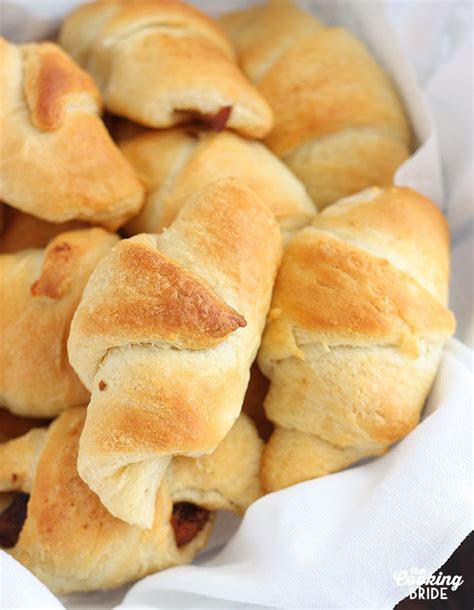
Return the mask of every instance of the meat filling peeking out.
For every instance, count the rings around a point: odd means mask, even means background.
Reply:
[[[173,505],[173,511],[171,519],[171,524],[174,531],[177,546],[180,547],[192,541],[204,527],[208,520],[210,515],[209,511],[192,503],[184,502],[179,502]]]
[[[12,502],[0,515],[0,547],[9,548],[13,547],[17,542],[27,515],[27,506],[29,498],[29,494],[17,493]]]

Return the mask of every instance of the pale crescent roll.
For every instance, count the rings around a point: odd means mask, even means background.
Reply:
[[[228,432],[241,410],[251,366],[260,342],[281,251],[280,231],[272,213],[248,187],[235,180],[222,180],[201,191],[189,200],[169,229],[159,235],[142,234],[120,242],[98,266],[89,281],[72,323],[68,347],[70,362],[92,395],[80,444],[78,472],[111,513],[130,523],[150,527],[153,520],[156,490],[173,455],[196,456],[212,452]]]
[[[293,238],[286,249],[275,285],[269,317],[258,359],[260,367],[271,383],[265,402],[266,415],[276,426],[263,457],[262,478],[265,491],[271,491],[304,480],[339,470],[364,457],[378,455],[409,432],[417,423],[438,367],[444,343],[454,331],[455,319],[447,307],[449,272],[449,235],[446,221],[432,202],[410,189],[392,187],[384,190],[375,188],[338,202],[315,217],[312,223]]]

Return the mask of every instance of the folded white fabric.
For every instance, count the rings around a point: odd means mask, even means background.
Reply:
[[[35,576],[9,555],[0,549],[0,607],[2,610],[25,609],[29,608],[37,610],[41,608],[47,609],[64,608],[64,607]]]

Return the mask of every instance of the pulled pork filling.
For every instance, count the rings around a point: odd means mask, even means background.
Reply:
[[[12,502],[0,515],[0,547],[9,548],[15,546],[26,518],[27,512],[27,506],[29,498],[29,494],[17,493]]]
[[[224,130],[226,126],[232,111],[232,106],[225,106],[220,109],[217,113],[211,114],[201,115],[198,120],[208,129],[214,131],[219,132]]]
[[[212,131],[218,132],[223,131],[226,127],[232,111],[233,106],[224,106],[215,113],[213,114],[200,114],[191,109],[178,109],[177,112],[182,113],[189,114],[189,118],[185,120],[185,124],[192,126],[199,127]]]
[[[174,504],[171,519],[171,524],[174,531],[177,546],[179,547],[189,543],[194,539],[206,524],[210,515],[209,511],[192,503],[184,502],[179,502]]]

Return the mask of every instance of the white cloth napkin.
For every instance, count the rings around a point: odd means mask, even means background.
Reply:
[[[266,496],[252,506],[228,544],[216,552],[203,554],[193,566],[177,567],[144,579],[129,589],[120,608],[389,608],[410,593],[408,587],[399,587],[392,574],[417,567],[431,573],[441,566],[472,529],[472,351],[453,339],[447,348],[421,424],[385,456],[361,466]],[[472,197],[472,29],[468,3],[455,3],[422,3],[388,3],[391,24],[385,19],[380,3],[346,3],[336,0],[330,2],[304,2],[328,22],[348,26],[365,40],[394,79],[408,108],[420,147],[397,174],[397,183],[413,186],[435,199],[447,214],[453,235],[453,260],[452,305],[458,320],[458,337],[472,346],[473,337],[472,284],[472,256],[474,240]],[[0,608],[37,607],[61,607],[26,570],[0,553]],[[16,39],[41,32],[67,8],[64,1],[60,11],[56,2],[16,0],[25,9],[43,17],[41,22],[29,20],[23,15],[20,23],[10,11],[7,25],[17,24]],[[125,590],[62,598],[66,607],[112,607],[122,599]],[[199,4],[222,11],[236,2],[206,1]],[[423,89],[423,97],[403,54],[408,55]],[[439,165],[438,141],[441,145],[442,173]]]
[[[42,608],[63,608],[62,604],[49,591],[32,573],[27,570],[7,553],[0,551],[0,609],[7,610],[20,608],[24,609],[29,608],[36,610]]]

